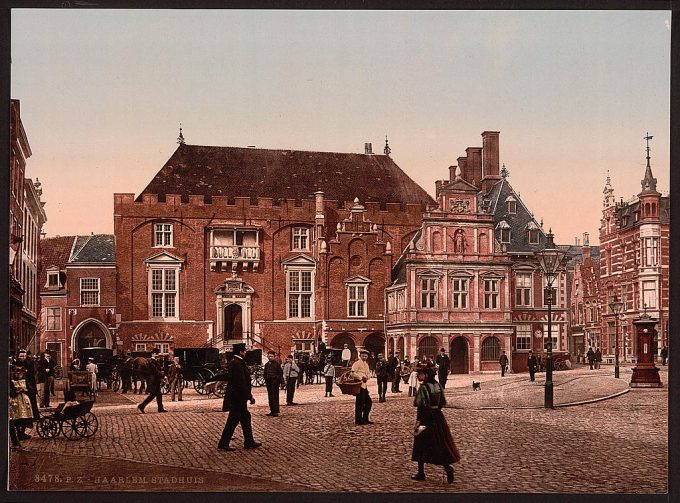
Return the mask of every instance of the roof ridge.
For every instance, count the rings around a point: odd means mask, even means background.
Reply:
[[[252,151],[258,150],[278,152],[297,152],[319,154],[332,154],[353,155],[357,155],[373,157],[385,157],[391,159],[391,157],[384,154],[379,154],[375,153],[367,154],[363,152],[351,152],[331,151],[311,150],[307,150],[288,148],[271,148],[249,147],[228,146],[220,145],[206,145],[184,144],[184,147],[214,148],[225,149],[238,149]]]

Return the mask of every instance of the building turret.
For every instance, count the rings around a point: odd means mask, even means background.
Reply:
[[[647,155],[646,157],[647,163],[644,177],[641,182],[642,190],[638,195],[640,202],[640,217],[641,221],[655,221],[659,219],[660,203],[661,195],[656,189],[657,179],[653,177],[650,160],[650,153],[649,140],[653,138],[648,132],[645,138],[647,143],[646,150]]]

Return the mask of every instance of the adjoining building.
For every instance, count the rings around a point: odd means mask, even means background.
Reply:
[[[621,359],[635,361],[637,350],[634,343],[634,333],[632,321],[645,313],[658,322],[654,353],[658,355],[663,347],[668,345],[669,329],[669,305],[670,199],[656,190],[657,180],[653,177],[650,159],[649,134],[647,138],[647,161],[644,176],[641,182],[642,190],[632,200],[615,202],[611,179],[608,175],[604,190],[603,209],[599,235],[601,256],[600,261],[598,301],[601,313],[599,321],[600,337],[588,341],[593,345],[598,345],[607,361],[611,361],[616,353],[617,339]],[[623,303],[620,319],[616,320],[610,305],[615,298]]]
[[[528,351],[543,353],[548,330],[547,308],[543,301],[543,289],[546,284],[534,255],[546,246],[546,234],[509,182],[507,169],[499,170],[499,132],[485,130],[482,134],[482,147],[467,147],[465,157],[458,157],[458,165],[449,167],[449,181],[436,181],[437,206],[424,214],[422,226],[403,252],[393,271],[393,283],[386,289],[388,352],[396,350],[411,357],[434,357],[442,347],[451,353],[453,373],[499,370],[498,362],[502,351],[506,351],[514,371],[526,371]],[[554,351],[567,350],[567,321],[566,272],[562,269],[553,285],[557,290],[557,301],[552,310],[551,333]]]
[[[116,298],[117,280],[115,254],[115,241],[113,235],[70,236],[44,238],[40,241],[43,252],[39,276],[41,303],[41,350],[50,350],[58,364],[65,368],[81,348],[89,347],[102,347],[117,350],[116,323]]]
[[[384,290],[390,283],[393,263],[421,226],[423,212],[435,201],[393,162],[387,144],[384,155],[373,154],[369,143],[362,154],[187,145],[180,135],[178,148],[141,194],[114,194],[118,306],[120,317],[118,341],[122,350],[136,350],[164,344],[169,350],[178,347],[214,347],[228,351],[236,341],[284,354],[314,349],[319,340],[332,347],[365,347],[376,352],[384,350]]]

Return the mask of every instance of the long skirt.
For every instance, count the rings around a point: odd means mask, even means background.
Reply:
[[[421,426],[425,426],[425,430],[416,436],[414,438],[412,454],[412,461],[416,461],[426,463],[445,466],[453,463],[457,463],[460,459],[460,454],[451,433],[445,418],[440,409],[433,409],[426,407],[418,407],[417,412],[417,418]]]

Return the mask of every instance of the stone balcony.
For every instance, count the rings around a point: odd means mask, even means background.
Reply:
[[[219,268],[226,269],[230,263],[234,269],[240,263],[244,269],[251,263],[255,269],[259,266],[260,256],[260,250],[259,246],[225,245],[215,245],[210,247],[210,267],[212,272]]]

